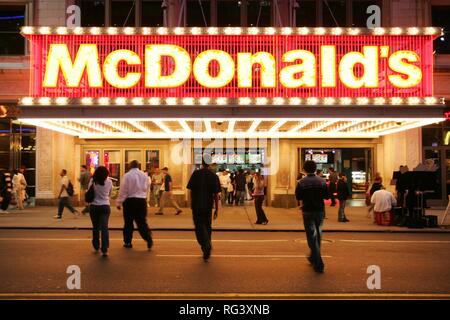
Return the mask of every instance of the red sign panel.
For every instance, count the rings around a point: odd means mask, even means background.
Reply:
[[[31,81],[30,96],[35,97],[218,97],[423,97],[432,96],[433,48],[431,35],[279,35],[106,35],[80,35],[34,34],[27,36],[31,43]]]

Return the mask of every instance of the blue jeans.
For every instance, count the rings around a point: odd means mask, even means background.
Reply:
[[[245,192],[246,191],[236,191],[236,197],[235,202],[236,200],[236,205],[244,204]]]
[[[339,198],[339,205],[338,216],[338,220],[341,221],[345,219],[345,212],[344,212],[346,204],[346,200],[340,200]]]
[[[310,255],[312,264],[317,268],[323,269],[324,265],[321,256],[321,247],[322,227],[324,216],[324,211],[315,211],[313,212],[303,212],[303,220],[307,239],[308,245],[311,251]]]
[[[66,206],[73,214],[76,211],[73,206],[70,198],[68,197],[60,197],[58,205],[58,216],[61,217],[64,209]]]
[[[99,235],[101,230],[101,251],[104,253],[108,251],[109,245],[109,234],[108,225],[110,213],[110,205],[90,205],[90,216],[92,223],[93,227],[92,232],[93,236],[92,240],[92,244],[95,250],[100,249],[100,242]]]

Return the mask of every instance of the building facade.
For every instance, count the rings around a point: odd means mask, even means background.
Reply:
[[[260,170],[268,176],[267,204],[279,207],[295,207],[294,192],[298,174],[304,161],[313,158],[326,173],[329,167],[334,167],[348,176],[355,197],[363,197],[367,186],[376,172],[380,172],[386,187],[400,165],[406,165],[411,169],[428,159],[433,159],[439,169],[439,189],[433,197],[439,202],[445,201],[450,191],[450,158],[448,121],[432,120],[444,117],[442,108],[419,109],[403,106],[396,109],[386,108],[386,118],[377,117],[372,106],[356,105],[355,100],[346,108],[309,109],[290,115],[292,107],[284,104],[281,109],[265,105],[259,107],[256,99],[253,107],[225,109],[216,105],[207,110],[192,106],[176,109],[170,106],[159,106],[153,110],[141,110],[134,119],[127,115],[132,109],[96,106],[79,108],[75,111],[65,107],[60,109],[61,116],[50,121],[43,121],[49,109],[46,105],[33,105],[34,109],[16,107],[18,100],[28,96],[34,84],[30,76],[31,67],[29,45],[18,29],[21,25],[57,27],[80,23],[81,27],[171,27],[331,27],[365,27],[371,13],[367,14],[367,8],[376,4],[381,10],[381,26],[398,28],[438,26],[449,27],[447,19],[450,9],[448,1],[419,0],[367,1],[351,0],[281,1],[176,1],[117,1],[113,0],[85,1],[58,0],[20,1],[0,1],[0,11],[4,16],[5,32],[1,35],[0,70],[0,103],[8,108],[8,116],[1,121],[9,131],[2,130],[2,154],[10,151],[9,157],[2,156],[1,168],[14,169],[23,164],[30,168],[30,173],[35,179],[35,197],[38,204],[53,204],[59,188],[59,171],[66,168],[72,181],[76,181],[80,165],[85,164],[92,169],[101,164],[108,166],[113,177],[119,179],[126,171],[128,162],[135,159],[140,160],[142,170],[168,166],[174,181],[174,192],[179,201],[185,205],[190,201],[185,187],[192,171],[198,163],[198,155],[209,149],[220,168]],[[445,33],[435,40],[433,96],[445,98],[447,104],[450,97],[450,36]],[[81,8],[81,22],[77,20],[72,4]],[[198,130],[202,133],[200,142],[193,138]],[[34,121],[22,121],[24,113]],[[116,117],[107,119],[113,111]],[[29,138],[36,144],[30,145]]]

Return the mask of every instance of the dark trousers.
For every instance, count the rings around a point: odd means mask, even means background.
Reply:
[[[255,209],[257,217],[257,223],[263,223],[267,221],[267,218],[264,211],[262,207],[264,200],[264,195],[255,195],[254,198]]]
[[[76,210],[75,210],[69,197],[60,197],[58,205],[58,216],[61,217],[64,209],[66,207],[73,213],[75,213]]]
[[[146,217],[147,215],[147,204],[145,198],[127,198],[123,204],[124,224],[123,236],[124,238],[124,243],[131,244],[133,236],[134,226],[135,221],[140,234],[143,239],[148,243],[152,241],[151,233],[148,226]]]
[[[331,205],[336,205],[336,199],[335,195],[336,189],[334,186],[330,186],[329,189],[329,196],[331,200]]]
[[[195,232],[197,240],[201,247],[203,252],[211,250],[212,245],[211,244],[212,222],[212,210],[205,210],[193,209],[193,217],[195,228]]]
[[[321,241],[322,231],[323,217],[324,215],[322,211],[317,211],[315,212],[303,212],[303,220],[307,239],[308,245],[311,251],[311,260],[313,264],[316,268],[323,269],[324,265],[321,256]]]
[[[108,225],[110,213],[110,205],[90,205],[89,208],[90,216],[93,227],[92,232],[93,237],[92,240],[92,244],[95,250],[98,250],[100,247],[100,238],[99,236],[101,231],[101,251],[104,253],[108,251],[109,245],[109,234]]]
[[[7,192],[2,195],[3,199],[0,207],[2,211],[3,210],[7,210],[11,201],[11,193]]]

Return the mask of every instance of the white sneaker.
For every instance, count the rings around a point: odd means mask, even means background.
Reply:
[[[62,219],[62,217],[58,215],[53,216],[54,219]]]
[[[1,210],[0,208],[0,213],[10,214],[8,213],[11,213],[5,210]]]

